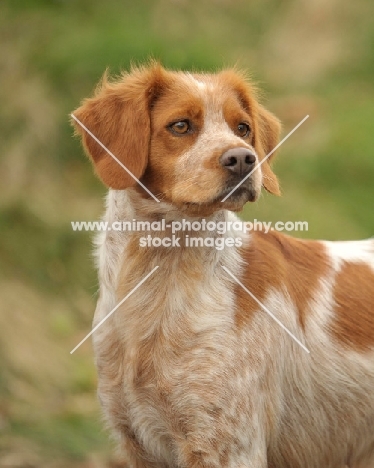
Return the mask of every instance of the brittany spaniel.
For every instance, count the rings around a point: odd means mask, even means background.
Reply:
[[[215,222],[234,221],[246,202],[255,202],[262,188],[279,196],[279,184],[266,156],[277,146],[280,129],[279,120],[257,102],[255,89],[241,74],[229,69],[213,75],[168,71],[155,62],[109,81],[105,76],[93,97],[86,99],[73,115],[74,123],[99,177],[109,188],[104,219],[110,223],[136,219],[149,228],[151,222],[166,220],[166,229],[158,232],[108,230],[98,236],[96,249],[100,288],[94,323],[98,324],[121,302],[113,314],[92,334],[99,378],[98,395],[107,421],[132,468],[309,468],[374,467],[374,240],[346,242],[309,241],[292,238],[275,232],[205,231],[178,232],[183,242],[190,238],[232,239],[221,250],[202,243],[194,247],[139,245],[144,235],[171,237],[171,223],[181,220]]]

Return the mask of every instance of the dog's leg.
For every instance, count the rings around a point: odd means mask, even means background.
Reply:
[[[202,435],[199,437],[194,437],[197,443],[191,443],[190,437],[184,442],[178,444],[178,467],[183,468],[268,468],[265,443],[253,443],[251,448],[241,451],[239,447],[225,438],[220,442],[212,440],[208,440]]]
[[[124,460],[124,468],[169,468],[168,465],[154,461],[150,460],[148,455],[143,448],[138,442],[135,438],[129,435],[122,435],[121,439],[120,448],[121,454]]]

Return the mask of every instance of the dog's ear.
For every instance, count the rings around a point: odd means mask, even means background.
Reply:
[[[266,110],[263,106],[259,105],[258,110],[258,115],[257,132],[258,132],[255,143],[256,150],[261,161],[275,148],[279,141],[279,138],[281,127],[279,120],[270,112]],[[266,190],[271,193],[279,196],[281,194],[277,177],[271,169],[270,164],[274,156],[274,152],[261,166],[263,177],[263,185]]]
[[[73,112],[73,116],[80,121],[78,122],[73,118],[72,122],[78,134],[82,137],[84,148],[93,161],[96,173],[107,186],[119,190],[134,186],[136,181],[79,123],[80,122],[139,180],[147,167],[150,136],[150,107],[155,96],[159,91],[165,70],[159,64],[153,64],[149,67],[140,69],[134,69],[128,74],[124,74],[117,82],[109,82],[105,74],[93,97],[84,100],[81,106]]]

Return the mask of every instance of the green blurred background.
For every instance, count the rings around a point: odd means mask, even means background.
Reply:
[[[65,467],[98,468],[115,466],[113,446],[102,426],[96,395],[96,381],[91,345],[88,341],[72,357],[69,352],[89,330],[96,298],[97,282],[91,255],[91,234],[71,232],[70,220],[97,220],[101,213],[104,188],[96,179],[68,122],[68,115],[93,89],[106,67],[114,73],[154,56],[167,67],[211,71],[234,65],[247,69],[264,92],[264,102],[283,122],[285,135],[308,113],[311,117],[282,147],[275,165],[283,190],[283,198],[264,195],[256,205],[248,205],[242,216],[262,220],[309,221],[309,232],[295,235],[314,238],[342,239],[370,237],[374,232],[373,201],[374,191],[374,3],[370,0],[163,0],[157,1],[135,0],[1,0],[0,7],[0,218],[1,235],[0,258],[0,467]]]

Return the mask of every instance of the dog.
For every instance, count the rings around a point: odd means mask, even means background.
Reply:
[[[374,240],[335,242],[296,239],[273,231],[245,233],[234,229],[221,233],[204,230],[179,232],[182,241],[203,240],[196,246],[162,244],[172,237],[172,223],[221,222],[234,224],[245,203],[257,201],[262,189],[279,196],[280,186],[271,166],[280,131],[279,120],[259,103],[256,89],[242,73],[229,69],[213,74],[169,71],[154,61],[111,80],[105,75],[94,95],[73,112],[73,123],[101,181],[109,188],[104,219],[110,224],[126,220],[143,222],[148,232],[108,229],[96,238],[96,256],[101,287],[93,325],[99,324],[113,309],[118,308],[92,335],[98,373],[98,394],[106,419],[130,468],[309,468],[374,467]],[[166,227],[156,232],[161,244],[141,245],[141,241],[155,235],[149,224],[163,221]],[[223,249],[214,248],[216,239],[226,242]],[[213,247],[206,244],[206,239],[213,239]]]

